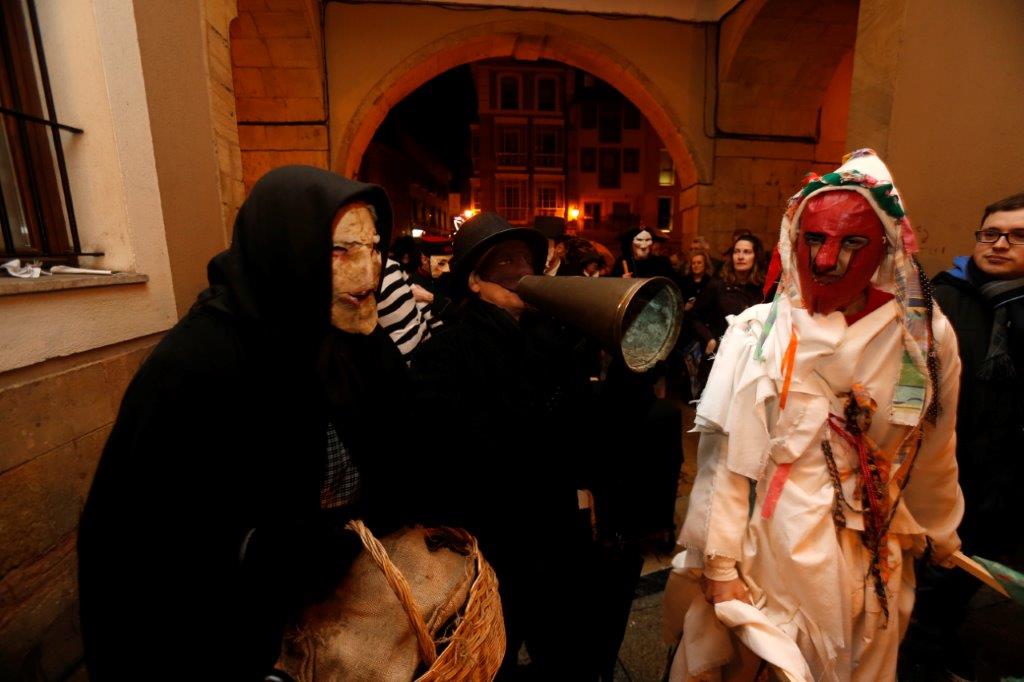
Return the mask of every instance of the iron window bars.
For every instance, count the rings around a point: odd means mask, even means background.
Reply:
[[[0,257],[23,257],[33,260],[76,262],[78,256],[99,256],[103,253],[86,253],[81,251],[60,131],[81,134],[83,130],[57,121],[34,0],[0,0],[0,145]]]

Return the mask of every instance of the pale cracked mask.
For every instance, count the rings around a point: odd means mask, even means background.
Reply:
[[[368,204],[355,202],[339,208],[333,223],[332,266],[333,294],[331,320],[334,327],[347,332],[369,335],[377,324],[377,311],[375,292],[380,280],[382,260],[378,247],[380,238],[376,231],[375,220]]]
[[[639,260],[645,259],[649,256],[653,241],[651,234],[644,229],[636,235],[632,241],[632,249],[634,259]]]

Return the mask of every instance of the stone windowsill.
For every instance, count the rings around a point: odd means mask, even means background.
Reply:
[[[137,273],[119,272],[112,275],[89,275],[73,274],[42,276],[38,278],[27,279],[4,276],[0,276],[0,296],[16,295],[74,289],[144,283],[148,281],[148,275]]]

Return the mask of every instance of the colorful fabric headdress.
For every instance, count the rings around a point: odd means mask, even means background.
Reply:
[[[827,191],[854,191],[865,197],[879,217],[885,230],[886,254],[874,276],[873,285],[894,295],[899,303],[904,343],[903,362],[891,409],[890,422],[918,428],[924,416],[934,423],[938,411],[937,394],[938,367],[931,327],[932,307],[930,285],[913,255],[918,250],[917,241],[899,194],[893,183],[890,171],[873,150],[861,149],[849,154],[840,168],[824,175],[809,174],[802,189],[790,198],[781,225],[779,248],[783,273],[777,296],[787,296],[794,307],[803,307],[797,273],[796,253],[800,216],[809,198]]]

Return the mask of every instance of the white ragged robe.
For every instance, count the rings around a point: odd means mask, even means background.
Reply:
[[[954,332],[936,307],[932,326],[941,369],[937,388],[943,410],[935,425],[922,420],[923,441],[915,456],[901,456],[914,448],[901,448],[913,427],[891,409],[901,372],[904,344],[897,301],[891,300],[849,326],[841,313],[812,316],[782,298],[768,332],[762,335],[771,306],[754,306],[731,320],[697,412],[695,429],[701,433],[697,474],[680,542],[688,550],[676,559],[675,587],[666,596],[666,623],[672,636],[682,635],[671,679],[714,678],[713,670],[733,653],[729,642],[718,635],[711,614],[732,627],[732,634],[793,679],[834,680],[878,680],[894,678],[898,646],[912,609],[914,581],[912,559],[931,544],[933,555],[941,561],[960,547],[956,529],[964,512],[955,459],[955,415],[960,367]],[[864,522],[860,512],[858,451],[829,429],[829,414],[840,416],[853,384],[860,384],[878,405],[867,434],[890,465],[888,492],[890,506],[900,497],[900,480],[911,474],[889,528],[885,575],[890,615],[886,621],[870,575],[871,553],[860,543]],[[679,586],[702,573],[720,581],[739,575],[750,588],[753,606],[732,602],[709,607],[694,586]],[[831,515],[835,491],[821,443],[831,444],[845,498],[845,528],[839,530]],[[798,338],[784,410],[779,406],[785,380],[784,361],[793,332]],[[757,485],[751,510],[751,481]]]

